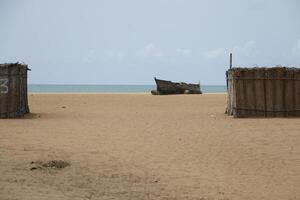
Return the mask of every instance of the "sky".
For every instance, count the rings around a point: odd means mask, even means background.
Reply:
[[[29,74],[29,83],[34,84],[154,84],[153,77],[175,81],[198,82],[205,85],[225,85],[225,72],[229,65],[229,53],[233,52],[233,65],[243,67],[284,65],[282,66],[300,67],[300,1],[296,0],[42,0],[0,0],[0,63],[13,62],[25,62],[32,70]]]

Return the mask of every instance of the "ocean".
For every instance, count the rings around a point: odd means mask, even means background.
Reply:
[[[156,85],[65,85],[43,84],[29,84],[28,88],[29,92],[33,92],[37,93],[41,92],[53,92],[58,93],[69,92],[73,93],[82,92],[86,93],[93,92],[101,92],[114,93],[123,92],[128,93],[126,92],[136,93],[141,92],[141,93],[145,92],[149,92],[152,90],[156,89]],[[219,93],[226,92],[226,86],[224,85],[202,85],[201,88],[202,92],[207,93]]]

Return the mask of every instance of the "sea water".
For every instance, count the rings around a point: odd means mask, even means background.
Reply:
[[[29,92],[53,92],[57,93],[62,92],[60,93],[67,92],[74,92],[72,93],[82,92],[86,93],[93,92],[100,92],[115,93],[122,92],[127,93],[129,92],[134,93],[141,92],[139,93],[149,92],[156,89],[156,85],[65,85],[43,84],[29,84],[28,88]],[[203,85],[202,87],[201,85],[201,90],[205,93],[219,93],[226,92],[226,86],[224,85]]]

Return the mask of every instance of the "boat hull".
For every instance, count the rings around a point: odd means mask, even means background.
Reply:
[[[178,94],[202,94],[201,90],[200,89],[200,84],[190,84],[182,82],[176,83],[178,82],[173,82],[164,80],[156,79],[155,77],[155,81],[158,89],[150,92],[154,95],[159,95]]]

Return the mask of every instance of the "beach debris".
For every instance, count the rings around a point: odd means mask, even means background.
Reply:
[[[61,108],[66,109],[66,106],[62,106]]]
[[[150,92],[154,95],[161,95],[180,94],[202,94],[202,92],[200,89],[200,84],[190,84],[182,82],[176,83],[178,82],[174,82],[163,80],[159,80],[161,79],[154,78],[157,86],[157,90],[153,90]]]
[[[45,162],[41,161],[33,161],[29,164],[33,165],[35,165],[30,168],[31,171],[39,169],[62,169],[66,167],[70,166],[70,163],[67,162],[62,160],[52,160],[50,161]]]

